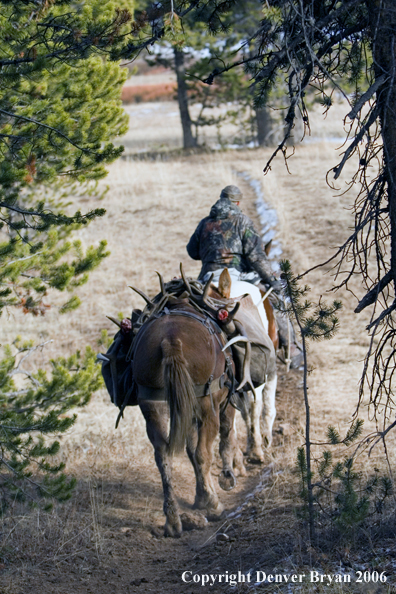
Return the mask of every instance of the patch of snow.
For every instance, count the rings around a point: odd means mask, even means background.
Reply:
[[[282,246],[280,240],[276,238],[279,221],[276,210],[273,208],[265,201],[263,189],[260,181],[251,177],[247,172],[237,172],[237,175],[246,181],[252,189],[256,197],[255,205],[260,219],[261,229],[260,231],[263,242],[265,244],[272,240],[270,255],[270,262],[274,272],[279,272],[279,266],[278,261],[282,255]]]

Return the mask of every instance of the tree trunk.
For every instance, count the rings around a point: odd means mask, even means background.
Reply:
[[[377,92],[377,98],[383,143],[389,206],[391,257],[391,275],[396,292],[396,109],[396,80],[395,76],[396,62],[396,17],[395,0],[366,0],[370,16],[371,35],[375,74],[377,79],[384,74],[388,77]]]
[[[269,146],[272,144],[270,140],[270,136],[272,131],[272,120],[269,109],[265,106],[255,109],[257,129],[257,138],[259,146]]]
[[[188,148],[195,147],[197,143],[192,133],[192,125],[189,111],[187,89],[185,77],[184,55],[182,51],[174,48],[175,67],[177,79],[177,95],[181,120],[183,132],[183,148]]]

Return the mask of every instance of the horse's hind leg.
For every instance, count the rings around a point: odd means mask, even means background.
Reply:
[[[224,509],[218,498],[213,482],[211,474],[211,467],[213,456],[213,447],[214,441],[219,431],[219,417],[218,404],[215,402],[215,411],[209,396],[200,398],[201,415],[198,431],[198,441],[192,461],[196,475],[197,484],[195,502],[194,506],[199,509],[206,509],[211,516],[219,516]],[[191,459],[191,451],[189,454]]]
[[[276,414],[275,400],[277,383],[277,376],[275,372],[270,379],[268,378],[263,391],[263,412],[262,416],[263,424],[263,434],[267,447],[270,447],[272,443],[272,432]]]
[[[195,424],[194,424],[188,437],[186,447],[187,453],[194,470],[196,481],[196,490],[194,507],[200,509],[207,508],[207,502],[211,501],[212,495],[205,480],[201,462],[200,464],[201,456],[197,456],[198,438],[200,427],[200,422]]]
[[[193,423],[186,443],[186,450],[190,461],[193,467],[196,479],[196,500],[202,497],[202,493],[198,492],[201,486],[200,475],[200,471],[195,456],[196,451],[198,442],[198,423]]]
[[[248,392],[245,396],[245,409],[241,412],[247,427],[247,442],[248,440],[247,454],[249,461],[260,464],[264,462],[263,447],[260,422],[263,405],[263,392],[264,384],[255,388],[255,396],[252,392]]]
[[[146,421],[147,434],[155,450],[155,460],[161,476],[163,488],[164,500],[164,512],[166,516],[165,536],[180,536],[182,532],[182,525],[178,506],[172,483],[172,477],[171,458],[168,451],[167,432],[168,434],[168,408],[165,402],[141,401],[139,404]]]
[[[223,466],[223,470],[219,478],[219,484],[223,490],[230,490],[236,486],[236,479],[234,473],[234,467],[242,475],[246,474],[243,463],[243,455],[237,443],[237,439],[235,425],[235,410],[230,404],[220,411],[220,455],[222,459]]]

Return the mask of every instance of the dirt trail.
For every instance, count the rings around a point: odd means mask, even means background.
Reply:
[[[45,517],[37,513],[21,518],[12,518],[3,526],[10,552],[1,576],[4,594],[64,594],[150,592],[161,594],[202,591],[199,587],[181,582],[181,573],[192,568],[227,568],[227,558],[234,564],[228,569],[248,569],[258,555],[257,542],[261,542],[261,554],[271,545],[270,563],[281,563],[290,553],[290,543],[276,544],[277,529],[294,527],[295,480],[291,471],[295,463],[296,447],[302,443],[302,393],[300,372],[287,374],[280,368],[274,447],[267,456],[264,470],[248,465],[248,477],[240,480],[234,492],[220,494],[229,512],[245,502],[247,509],[256,499],[255,495],[247,499],[262,478],[261,511],[268,514],[266,541],[254,531],[255,516],[251,514],[245,536],[244,556],[238,554],[234,539],[213,545],[216,531],[231,531],[233,520],[209,525],[201,531],[187,532],[177,541],[158,537],[155,531],[164,524],[160,480],[139,410],[129,409],[117,433],[113,428],[116,412],[104,393],[96,396],[79,417],[77,424],[63,440],[62,452],[68,468],[79,480],[74,500]],[[51,356],[91,342],[94,346],[101,328],[113,330],[104,315],[129,314],[131,307],[141,307],[140,299],[127,288],[130,283],[153,295],[158,290],[155,269],[160,270],[167,280],[176,275],[181,260],[189,276],[198,274],[199,264],[187,259],[185,246],[198,221],[207,213],[222,187],[230,183],[238,183],[245,195],[242,209],[258,223],[252,188],[236,173],[245,172],[262,182],[265,197],[278,211],[282,243],[297,272],[326,259],[334,246],[339,245],[348,233],[351,213],[344,209],[353,201],[351,196],[336,198],[325,184],[323,172],[335,165],[334,145],[314,144],[300,148],[290,164],[294,176],[289,176],[280,161],[276,163],[273,172],[263,180],[260,174],[269,151],[244,151],[182,158],[167,162],[141,162],[121,161],[113,165],[107,183],[112,187],[103,204],[110,214],[90,229],[80,232],[85,243],[108,237],[112,255],[82,291],[83,305],[76,316],[58,319],[55,309],[37,329],[37,321],[25,321],[26,337],[48,336],[55,323],[59,340],[51,346]],[[315,435],[321,437],[330,422],[344,432],[356,401],[356,387],[367,342],[362,317],[352,315],[354,300],[348,295],[342,295],[345,305],[339,334],[330,344],[312,346],[309,363],[315,368],[310,377],[310,389]],[[193,473],[186,456],[175,462],[176,491],[183,511],[190,511],[193,500]],[[316,298],[332,284],[320,269],[309,276]],[[13,314],[4,329],[11,336],[19,314]],[[213,474],[220,472],[217,460]],[[240,422],[240,434],[243,441],[243,428]]]

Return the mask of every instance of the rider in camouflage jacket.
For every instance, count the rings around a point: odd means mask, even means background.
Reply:
[[[257,275],[264,283],[273,287],[275,291],[280,291],[282,287],[280,281],[276,279],[264,251],[262,240],[254,228],[252,221],[237,207],[242,197],[240,190],[235,186],[228,186],[222,190],[219,200],[212,206],[209,216],[202,219],[191,238],[187,246],[187,252],[191,258],[202,261],[202,267],[199,278],[203,279],[209,272],[225,268],[233,268],[242,273],[246,273],[254,271]]]
[[[259,281],[272,287],[275,294],[270,296],[270,300],[276,304],[277,298],[282,298],[282,283],[274,275],[264,250],[263,243],[252,222],[238,207],[242,194],[238,187],[232,185],[223,189],[220,195],[220,199],[212,206],[209,216],[202,219],[188,243],[186,250],[192,259],[203,261],[199,278],[206,281],[209,276],[210,272],[224,268],[233,268],[242,273],[250,273],[249,277],[243,279],[255,283]],[[302,354],[300,345],[296,341],[294,330],[288,321],[285,315],[275,310],[280,340],[281,345],[287,345],[289,341],[289,332],[291,332],[291,366],[297,368],[302,364]]]

